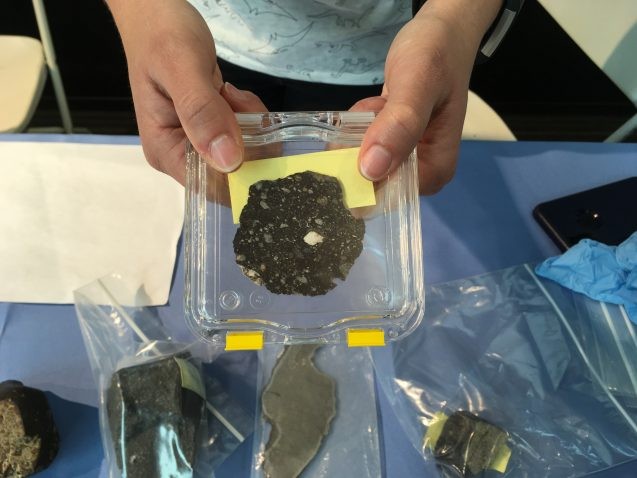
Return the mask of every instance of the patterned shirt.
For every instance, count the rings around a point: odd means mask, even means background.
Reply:
[[[279,77],[323,83],[353,85],[382,84],[385,58],[390,45],[398,31],[411,17],[411,1],[401,0],[189,0],[205,19],[214,37],[218,57],[248,69]]]

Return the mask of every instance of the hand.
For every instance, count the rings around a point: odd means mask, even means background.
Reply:
[[[267,111],[259,98],[250,92],[238,90],[228,83],[224,84],[217,63],[214,42],[208,26],[194,7],[184,0],[108,0],[109,4],[121,34],[128,62],[129,74],[139,131],[145,155],[151,165],[173,177],[183,185],[185,180],[185,140],[189,139],[197,151],[219,172],[229,172],[237,168],[243,159],[243,145],[240,131],[233,112],[248,111]]]
[[[361,147],[360,168],[362,174],[372,180],[379,180],[395,169],[417,146],[420,193],[432,194],[438,191],[453,177],[466,109],[469,79],[481,39],[498,12],[502,0],[477,1],[471,0],[429,0],[414,19],[404,26],[393,41],[388,54],[385,67],[385,82],[381,96],[363,99],[353,106],[353,110],[379,112],[366,134]]]

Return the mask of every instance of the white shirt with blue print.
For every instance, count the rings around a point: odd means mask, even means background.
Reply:
[[[205,19],[212,32],[219,57],[241,67],[279,77],[330,84],[358,85],[383,84],[383,72],[386,55],[392,41],[399,30],[411,17],[411,1],[403,0],[189,0]]]

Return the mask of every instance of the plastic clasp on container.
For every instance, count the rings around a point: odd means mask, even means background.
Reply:
[[[348,329],[347,334],[347,342],[349,347],[385,346],[385,335],[383,329]]]
[[[240,331],[238,332],[227,332],[226,337],[225,350],[228,351],[251,350],[259,350],[263,348],[263,331]]]
[[[246,163],[229,177],[211,169],[189,144],[187,151],[187,162],[185,244],[185,305],[188,324],[197,335],[214,343],[225,343],[227,349],[252,348],[269,343],[347,343],[351,346],[382,345],[385,340],[397,340],[418,326],[424,311],[421,232],[418,193],[417,159],[414,153],[386,179],[375,184],[367,184],[358,171],[357,156],[362,139],[375,113],[345,112],[318,112],[314,113],[276,113],[236,114],[242,130]],[[273,180],[303,171],[311,171],[337,179],[343,191],[343,202],[353,217],[364,221],[361,251],[344,275],[334,280],[333,288],[315,295],[273,291],[259,279],[259,272],[240,267],[241,257],[236,252],[234,243],[251,186],[262,180]],[[318,233],[309,230],[298,232],[299,237],[285,240],[305,240],[311,247],[324,238]],[[285,210],[284,203],[269,204],[265,201],[263,207]],[[268,257],[269,263],[278,264],[276,257]],[[267,234],[259,240],[272,240]],[[314,201],[309,191],[307,201]]]

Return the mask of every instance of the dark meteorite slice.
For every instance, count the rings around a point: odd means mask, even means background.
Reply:
[[[181,370],[174,357],[164,359],[122,369],[113,374],[107,396],[107,410],[108,420],[118,466],[126,478],[144,478],[158,476],[168,476],[176,478],[192,477],[197,445],[197,432],[204,409],[204,400],[192,391],[183,387]]]
[[[342,189],[338,180],[333,177],[307,171],[275,180],[259,181],[250,187],[248,200],[240,215],[240,224],[233,241],[237,263],[248,278],[276,294],[300,294],[310,296],[323,295],[336,286],[335,279],[345,279],[354,262],[361,253],[365,227],[364,220],[354,218],[344,205]]]
[[[507,440],[507,433],[500,428],[466,411],[457,411],[450,416],[445,423],[434,450],[436,458],[441,462],[453,467],[464,476],[475,476],[487,469],[501,447],[505,445]]]
[[[55,457],[59,447],[59,438],[46,397],[42,391],[27,387],[17,381],[7,381],[0,384],[0,477],[25,477],[35,473],[49,466]]]

